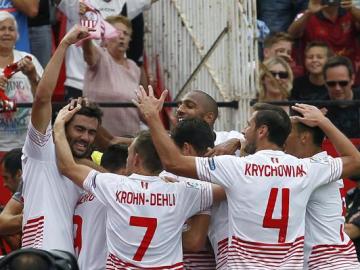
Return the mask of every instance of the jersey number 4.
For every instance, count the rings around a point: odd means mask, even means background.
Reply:
[[[279,243],[285,243],[286,239],[288,225],[289,213],[289,209],[290,189],[286,188],[281,189],[282,194],[281,195],[281,218],[277,219],[273,218],[273,214],[278,193],[279,189],[277,188],[272,188],[269,197],[265,214],[263,221],[263,228],[275,228],[279,229],[279,233],[278,240]]]
[[[144,257],[145,253],[149,246],[152,240],[155,233],[155,231],[157,227],[157,219],[155,218],[133,216],[132,216],[131,215],[129,224],[132,226],[143,227],[147,228],[144,236],[133,258],[133,260],[137,261],[141,261]]]

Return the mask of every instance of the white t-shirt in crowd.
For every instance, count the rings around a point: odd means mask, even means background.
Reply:
[[[30,119],[31,109],[29,108],[17,108],[17,112],[7,113],[0,113],[0,151],[9,151],[14,148],[21,148],[24,144]],[[18,103],[29,103],[33,102],[33,96],[30,82],[27,76],[20,71],[15,74],[9,80],[5,92],[8,97]],[[37,72],[38,76],[41,77],[43,73],[43,69],[36,57],[29,53],[14,50],[14,63],[26,56],[30,56]],[[0,74],[3,74],[4,69],[0,68]]]

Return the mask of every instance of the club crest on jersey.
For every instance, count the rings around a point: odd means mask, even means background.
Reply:
[[[311,157],[310,160],[310,162],[314,163],[329,164],[329,158],[327,156],[323,157],[325,156],[321,157],[318,157],[314,156],[316,157]]]
[[[200,189],[200,185],[202,184],[195,182],[197,181],[186,181],[186,186],[187,188],[191,188]]]
[[[208,157],[208,162],[210,170],[212,170],[212,171],[216,169],[215,162],[213,157],[209,158]]]

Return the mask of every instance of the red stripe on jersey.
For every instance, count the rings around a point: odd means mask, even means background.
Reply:
[[[226,238],[218,242],[218,248],[216,269],[226,269],[228,252],[228,238]]]
[[[42,216],[37,218],[31,219],[29,219],[26,223],[23,230],[22,241],[22,247],[31,247],[38,248],[42,246],[43,235],[44,221],[44,216]]]
[[[183,270],[184,266],[183,262],[181,262],[168,266],[162,266],[144,267],[140,267],[128,262],[126,262],[122,260],[114,255],[110,253],[107,259],[106,268],[106,270],[127,270],[144,269],[159,270],[164,269]]]
[[[340,266],[342,270],[343,269],[360,269],[360,265],[357,259],[355,248],[352,241],[350,241],[344,245],[318,245],[313,247],[309,258],[308,265],[310,270],[324,269],[325,266],[326,269],[333,270],[339,269]]]
[[[275,244],[246,241],[233,236],[229,249],[228,258],[228,267],[238,269],[248,269],[246,268],[255,269],[302,269],[303,263],[303,255],[304,237],[300,237],[291,243],[281,243]]]
[[[208,270],[214,270],[216,267],[215,257],[214,256],[211,252],[207,251],[201,251],[197,252],[186,252],[183,254],[184,268],[187,269]]]
[[[45,145],[49,139],[51,135],[51,132],[50,132],[46,134],[45,135],[37,131],[35,128],[31,127],[30,127],[28,131],[28,136],[31,141],[41,147]]]

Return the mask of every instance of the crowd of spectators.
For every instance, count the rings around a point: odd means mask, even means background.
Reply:
[[[81,46],[71,46],[67,51],[65,64],[66,72],[64,100],[85,96],[96,102],[129,102],[137,96],[133,90],[140,84],[146,84],[142,63],[144,25],[142,13],[150,8],[156,0],[86,0],[82,1],[72,0],[0,0],[0,75],[0,91],[4,91],[6,97],[17,102],[33,102],[38,84],[56,46],[55,27],[61,12],[65,15],[67,31],[80,22],[94,23],[94,30],[102,31],[98,20],[91,16],[91,12],[98,12],[118,33],[117,37],[102,41],[89,39],[82,41]],[[258,18],[271,32],[265,37],[259,55],[261,62],[259,66],[259,88],[255,100],[260,102],[293,101],[306,103],[325,101],[324,104],[317,104],[323,113],[349,138],[360,138],[360,106],[350,102],[360,99],[360,10],[358,1],[346,0],[337,1],[305,0],[287,1],[257,0]],[[107,141],[115,142],[124,136],[132,137],[145,127],[136,108],[105,108],[100,136],[106,137]],[[19,108],[14,112],[0,113],[0,157],[10,150],[23,147],[30,120],[31,109]],[[346,229],[350,237],[354,239],[360,259],[360,234],[359,209],[353,207],[360,204],[359,187],[349,194],[349,212]],[[19,182],[10,185],[8,179],[14,179],[20,168],[16,168],[4,182],[15,195]],[[3,74],[5,67],[16,62],[19,64],[16,73],[11,77],[7,77]],[[9,159],[7,154],[2,161],[2,172],[7,171],[5,160]],[[287,113],[291,113],[288,105],[280,105]],[[15,215],[21,214],[22,207],[16,206]],[[115,153],[121,150],[113,146],[109,149]],[[182,111],[181,103],[178,111]],[[330,105],[329,101],[337,102]]]

